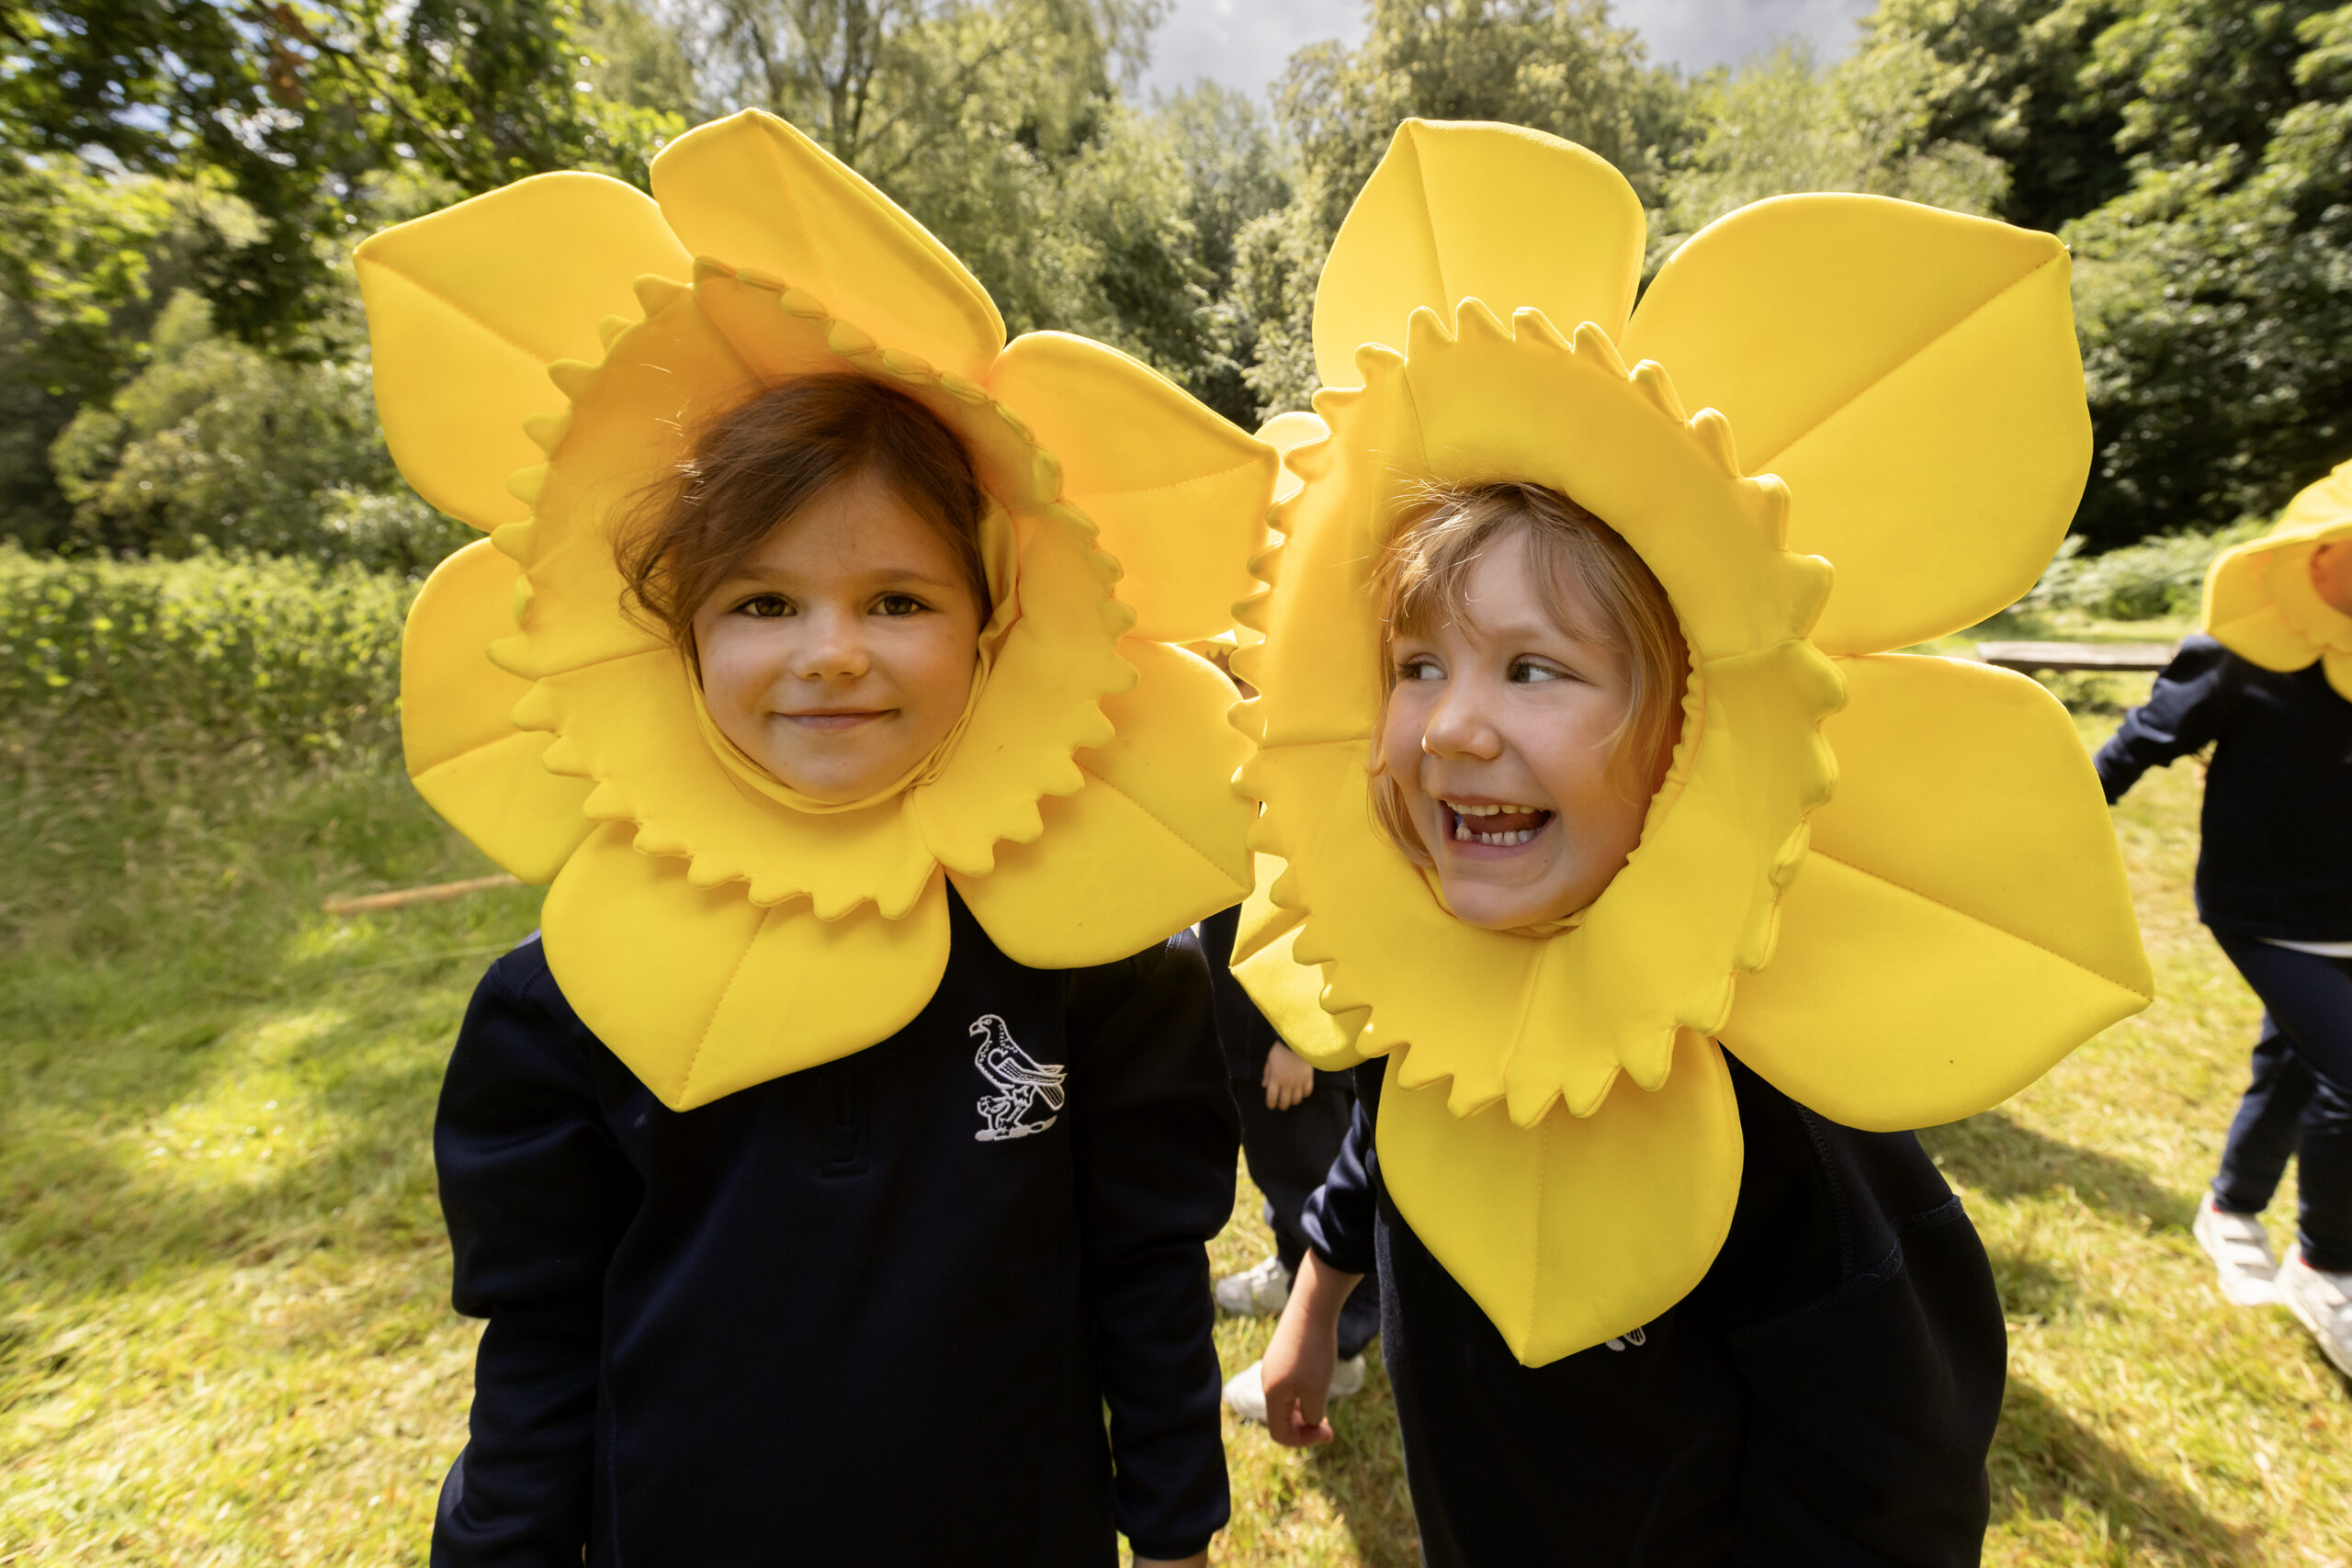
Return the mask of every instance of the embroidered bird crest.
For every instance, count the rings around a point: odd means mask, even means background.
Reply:
[[[1027,1136],[1052,1127],[1066,1101],[1066,1066],[1035,1061],[1012,1038],[1002,1018],[989,1013],[971,1023],[967,1032],[981,1042],[973,1060],[980,1072],[1001,1092],[982,1097],[976,1104],[984,1124],[975,1134],[976,1141],[1006,1141]],[[1041,1100],[1047,1113],[1040,1120],[1030,1120]]]

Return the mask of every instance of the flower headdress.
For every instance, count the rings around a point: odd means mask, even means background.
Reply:
[[[948,957],[947,882],[1008,956],[1040,968],[1109,963],[1239,898],[1248,888],[1247,808],[1229,784],[1246,748],[1224,721],[1232,691],[1216,669],[1170,645],[1223,634],[1263,529],[1276,456],[1126,355],[1080,337],[1037,332],[1009,344],[986,291],[939,243],[859,177],[777,118],[750,111],[687,133],[654,161],[651,199],[618,181],[575,173],[537,176],[377,236],[358,251],[385,433],[407,479],[441,510],[491,532],[437,570],[412,610],[403,652],[403,734],[410,773],[425,798],[503,866],[551,888],[543,914],[549,964],[577,1012],[667,1104],[682,1109],[879,1042],[911,1020],[934,992]],[[624,613],[613,535],[647,487],[677,468],[695,422],[782,378],[851,370],[886,381],[930,408],[960,436],[991,500],[981,545],[998,609],[983,637],[981,685],[955,742],[899,792],[850,810],[819,810],[755,777],[702,724],[693,674],[674,646]]]
[[[2203,601],[2202,629],[2230,649],[2266,670],[2291,672],[2323,660],[2328,683],[2341,696],[2352,701],[2352,618],[2321,599],[2311,580],[2310,559],[2320,544],[2352,540],[2352,460],[2296,494],[2267,536],[2224,551],[2211,567]]]
[[[2064,532],[2087,469],[2088,436],[2062,246],[2047,236],[1877,197],[1799,196],[1754,205],[1693,237],[1633,308],[1645,243],[1642,208],[1620,175],[1582,148],[1512,127],[1406,122],[1339,234],[1316,300],[1317,412],[1269,426],[1290,475],[1275,512],[1283,542],[1253,565],[1272,591],[1241,612],[1266,639],[1235,661],[1261,694],[1236,717],[1260,745],[1242,783],[1262,803],[1261,885],[1245,917],[1235,968],[1284,1035],[1324,1066],[1387,1055],[1379,1153],[1398,1210],[1530,1365],[1589,1347],[1654,1319],[1702,1277],[1726,1234],[1739,1187],[1742,1139],[1719,1041],[1784,1092],[1838,1122],[1901,1129],[1966,1116],[2018,1090],[2085,1037],[2146,1005],[2153,987],[2098,784],[2066,713],[2033,682],[1978,664],[1883,653],[1976,622],[2029,587]],[[1511,479],[1557,488],[1611,524],[1657,573],[1681,622],[1691,660],[1680,740],[1630,862],[1574,927],[1547,936],[1482,931],[1450,917],[1368,810],[1367,748],[1378,705],[1378,634],[1366,584],[1380,545],[1426,486]]]

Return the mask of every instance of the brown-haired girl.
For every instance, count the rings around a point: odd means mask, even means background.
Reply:
[[[1531,1369],[1400,1216],[1383,1182],[1374,1141],[1384,1077],[1379,1061],[1359,1069],[1359,1109],[1346,1145],[1305,1217],[1311,1247],[1262,1367],[1270,1428],[1278,1441],[1297,1446],[1331,1440],[1325,1413],[1338,1312],[1357,1278],[1379,1274],[1383,1333],[1425,1560],[1432,1564],[1806,1562],[1841,1564],[1974,1562],[1989,1508],[1984,1461],[2001,1403],[2005,1333],[1986,1256],[1955,1199],[1911,1134],[1861,1134],[1811,1112],[1733,1063],[1747,1159],[1728,1238],[1699,1285],[1657,1320],[1600,1346]],[[1394,844],[1424,870],[1454,916],[1487,930],[1542,932],[1578,919],[1628,861],[1676,747],[1688,658],[1672,605],[1649,568],[1607,525],[1563,493],[1517,482],[1443,490],[1397,528],[1373,576],[1382,630],[1385,702],[1374,739],[1374,811]]]
[[[966,708],[991,600],[979,539],[986,498],[954,435],[914,400],[860,375],[802,378],[764,391],[707,426],[679,479],[656,492],[646,522],[618,552],[632,600],[693,658],[712,721],[731,745],[781,782],[830,806],[854,802],[892,787],[944,743]]]
[[[673,1111],[579,1020],[536,938],[492,966],[465,1019],[439,1107],[435,1146],[462,1311],[486,1317],[469,1444],[445,1487],[432,1552],[439,1565],[587,1562],[1111,1564],[1123,1532],[1142,1562],[1199,1562],[1227,1513],[1205,1247],[1231,1210],[1237,1138],[1199,947],[1188,933],[1107,966],[1053,972],[1008,959],[957,900],[945,976],[913,1022],[870,1048]],[[984,629],[1002,622],[981,543],[988,500],[956,436],[918,400],[872,378],[804,376],[764,389],[703,427],[679,480],[653,495],[617,554],[635,614],[672,637],[695,672],[708,727],[748,764],[821,813],[890,795],[940,764],[978,700]]]

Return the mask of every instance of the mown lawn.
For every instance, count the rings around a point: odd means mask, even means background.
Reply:
[[[526,889],[345,920],[315,912],[326,894],[476,875],[482,863],[428,818],[388,764],[301,771],[235,757],[0,784],[13,861],[0,894],[0,1563],[82,1561],[153,1563],[421,1562],[434,1491],[462,1435],[474,1327],[452,1316],[426,1138],[440,1066],[465,996],[486,960],[534,924],[536,896]],[[2223,1305],[2186,1230],[2196,1195],[2213,1163],[2257,1010],[2189,911],[2197,770],[2188,763],[2148,780],[2117,814],[2163,996],[2154,1010],[2107,1033],[2018,1100],[1928,1140],[1970,1201],[1997,1263],[2010,1318],[2012,1384],[1995,1467],[1994,1562],[2024,1564],[2352,1563],[2352,1395],[2281,1311]],[[1237,1509],[1217,1557],[1232,1564],[1408,1564],[1416,1561],[1384,1382],[1337,1410],[1338,1445],[1295,1456],[1228,1425]],[[1247,1190],[1217,1252],[1221,1269],[1252,1262],[1264,1241]],[[1218,1338],[1229,1371],[1257,1354],[1269,1325],[1227,1321]]]

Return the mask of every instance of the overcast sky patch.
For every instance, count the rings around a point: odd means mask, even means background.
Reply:
[[[1364,35],[1362,0],[1177,0],[1170,18],[1154,36],[1153,59],[1145,79],[1146,87],[1181,91],[1203,76],[1255,94],[1279,74],[1290,53],[1307,42],[1332,38],[1353,45]],[[1859,38],[1854,23],[1871,9],[1871,0],[1621,0],[1611,7],[1618,21],[1634,27],[1648,42],[1653,58],[1695,72],[1721,64],[1736,64],[1787,38],[1809,39],[1825,63],[1845,56]]]

